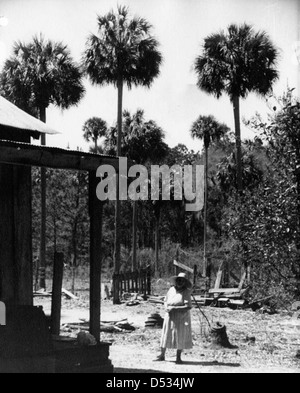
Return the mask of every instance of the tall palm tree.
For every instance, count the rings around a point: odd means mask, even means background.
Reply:
[[[98,16],[97,20],[98,24],[98,31],[97,35],[91,34],[87,41],[83,61],[86,71],[92,83],[100,86],[110,84],[114,85],[118,91],[118,112],[117,155],[121,155],[122,118],[123,87],[126,82],[128,88],[139,85],[150,87],[153,81],[159,74],[159,69],[162,62],[162,56],[158,49],[158,42],[151,34],[152,27],[145,19],[138,17],[134,17],[130,19],[128,7],[119,6],[116,12],[111,11],[104,16]],[[115,213],[115,245],[114,268],[116,274],[119,273],[120,263],[120,205],[118,184],[117,180],[117,197]],[[118,283],[116,282],[114,293],[114,304],[120,303],[118,292]]]
[[[208,190],[208,152],[211,142],[217,142],[221,140],[230,130],[226,125],[218,122],[214,117],[210,115],[211,116],[201,116],[192,124],[191,131],[192,137],[199,139],[204,141],[205,155],[205,178],[204,219],[204,236],[203,243],[204,247],[203,262],[203,276],[206,277],[207,263],[207,249],[206,245],[207,241],[207,212]]]
[[[88,142],[92,140],[94,142],[95,146],[95,152],[99,151],[98,150],[98,142],[99,138],[107,136],[106,135],[108,127],[106,122],[102,119],[98,117],[93,117],[89,119],[84,123],[83,128],[84,136],[83,134],[84,139]]]
[[[126,135],[125,140],[125,145],[132,145],[130,142],[130,138],[138,137],[141,133],[142,128],[144,123],[144,111],[139,108],[135,114],[131,115],[129,111],[123,111],[123,127]],[[137,201],[133,201],[133,209],[132,224],[133,222],[132,231],[132,272],[136,271],[137,267],[137,232],[138,210]]]
[[[239,26],[232,23],[227,30],[209,36],[205,39],[202,53],[195,59],[194,68],[198,77],[198,87],[208,93],[220,98],[224,92],[228,95],[233,105],[234,113],[236,142],[237,158],[237,179],[239,192],[243,190],[242,175],[241,130],[240,123],[240,98],[246,98],[249,93],[254,92],[264,96],[271,92],[274,82],[278,79],[279,75],[276,66],[279,52],[274,46],[266,32],[261,31],[255,32],[252,26],[245,24]]]
[[[163,159],[167,156],[169,149],[164,141],[165,133],[153,120],[145,121],[144,113],[143,109],[139,109],[133,114],[126,110],[123,111],[123,122],[122,145],[121,154],[129,158],[139,164],[144,165],[150,162],[153,164],[160,164]],[[137,266],[136,262],[137,232],[137,224],[138,206],[137,202],[133,202],[133,234],[132,249],[133,253],[132,258],[132,270],[135,270]],[[104,151],[108,154],[115,154],[117,141],[116,135],[118,130],[114,127],[108,130],[106,138],[104,142]],[[161,209],[158,200],[154,207],[156,221],[155,246],[155,266],[158,267],[159,223],[159,216],[156,212]]]
[[[79,66],[75,63],[66,45],[48,40],[45,40],[43,36],[38,37],[36,35],[28,45],[21,42],[15,42],[13,49],[13,54],[6,62],[0,77],[0,88],[3,95],[12,102],[26,111],[40,118],[41,121],[46,122],[46,110],[51,103],[63,109],[67,109],[73,105],[76,105],[84,95],[84,88],[82,82],[82,73]],[[41,233],[40,256],[40,287],[45,289],[46,245],[46,169],[41,167]],[[46,139],[45,134],[42,134],[41,141],[42,146],[46,144]]]
[[[138,110],[132,117],[129,112],[124,111],[124,131],[125,137],[124,150],[124,154],[128,156],[136,162],[136,163],[144,165],[148,162],[152,164],[158,164],[167,156],[168,148],[163,140],[165,135],[162,129],[152,120],[145,122],[144,119],[144,113],[142,110]],[[160,234],[160,209],[161,205],[158,203],[154,204],[155,222],[155,271],[158,272]],[[133,269],[136,268],[136,242],[137,220],[137,204],[135,201],[133,204]]]

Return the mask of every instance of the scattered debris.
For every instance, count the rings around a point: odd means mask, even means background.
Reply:
[[[35,297],[50,297],[52,296],[52,292],[49,292],[44,289],[40,289],[40,290],[34,292],[33,295]]]
[[[71,299],[74,300],[78,300],[79,298],[70,292],[63,288],[62,287],[62,292],[66,297]]]
[[[254,337],[247,336],[244,341],[247,343],[249,344],[247,345],[255,345],[256,341],[256,337],[252,336]]]
[[[35,297],[52,297],[52,291],[46,291],[45,289],[41,289],[39,290],[34,292],[33,295]],[[76,296],[70,292],[63,288],[62,290],[62,294],[63,294],[68,298],[74,300],[79,300],[79,297]]]
[[[159,315],[161,314],[156,313],[155,314],[151,314],[148,318],[145,323],[145,327],[148,328],[161,328],[163,327],[164,319]]]
[[[138,296],[138,293],[132,293],[124,292],[122,295],[122,300],[126,301],[130,300],[134,301],[132,300],[137,300]]]
[[[262,308],[263,306],[268,305],[269,305],[269,301],[273,298],[274,298],[274,295],[271,295],[257,300],[251,301],[248,305],[248,307],[252,309],[254,311],[256,311]]]
[[[130,301],[126,303],[126,306],[133,306],[140,305],[140,302],[136,300],[132,300],[134,301]]]
[[[128,319],[123,319],[125,320],[115,321],[101,321],[100,324],[100,331],[108,333],[113,333],[128,332],[133,331],[136,329],[135,328],[132,324],[128,323]],[[62,331],[66,332],[67,333],[71,333],[74,331],[88,332],[89,330],[89,324],[86,320],[81,322],[75,323],[69,323],[62,326]]]

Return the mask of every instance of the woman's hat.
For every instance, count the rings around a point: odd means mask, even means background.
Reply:
[[[171,285],[176,285],[176,281],[180,278],[185,280],[185,284],[186,288],[190,289],[194,286],[193,285],[188,279],[185,273],[179,273],[178,276],[175,276],[171,277],[170,282],[173,284]]]

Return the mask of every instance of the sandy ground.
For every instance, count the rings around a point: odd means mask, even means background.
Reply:
[[[204,312],[212,323],[219,321],[226,325],[229,341],[239,348],[232,350],[210,350],[209,339],[207,335],[207,324],[196,308],[192,310],[193,349],[183,353],[184,365],[175,365],[175,351],[167,351],[166,362],[157,362],[153,361],[159,353],[159,345],[161,333],[161,328],[146,328],[145,323],[148,317],[155,312],[164,317],[164,306],[142,301],[137,306],[127,306],[125,302],[120,305],[113,305],[111,300],[102,302],[101,321],[116,321],[125,319],[136,328],[131,332],[126,331],[115,333],[101,333],[101,341],[110,342],[110,358],[114,366],[115,373],[235,373],[300,373],[300,359],[296,357],[300,347],[300,319],[293,319],[292,314],[285,311],[274,315],[264,314],[257,312],[204,307]],[[88,320],[89,315],[88,306],[88,294],[79,292],[79,300],[63,300],[62,317],[62,334],[75,337],[80,330],[68,329],[68,325],[83,320]],[[51,305],[49,298],[38,298],[35,299],[35,305],[43,306],[45,312],[49,313]]]

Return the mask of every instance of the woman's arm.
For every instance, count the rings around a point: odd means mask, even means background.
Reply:
[[[173,310],[183,310],[181,311],[187,310],[191,310],[192,308],[191,292],[188,290],[186,290],[183,296],[184,305],[168,306],[167,309],[168,313],[169,312]]]
[[[168,312],[175,310],[182,310],[182,311],[186,310],[190,310],[192,307],[188,304],[184,304],[186,305],[176,306],[168,306],[167,309]]]

